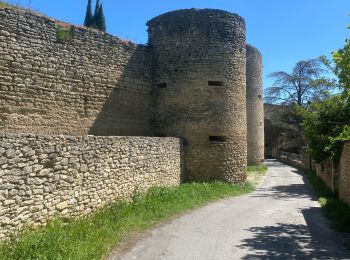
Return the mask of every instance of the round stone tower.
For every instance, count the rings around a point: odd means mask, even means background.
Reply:
[[[262,75],[262,56],[258,50],[254,47],[250,45],[247,45],[247,91],[247,143],[248,165],[258,165],[262,163],[264,159],[264,121],[263,98]]]
[[[184,151],[185,173],[187,181],[208,181],[217,180],[233,183],[243,182],[246,177],[247,153],[246,100],[246,45],[245,22],[243,18],[235,14],[219,10],[205,9],[189,9],[166,13],[149,21],[149,45],[153,59],[154,92],[156,96],[155,113],[155,127],[160,136],[176,136],[184,139]]]

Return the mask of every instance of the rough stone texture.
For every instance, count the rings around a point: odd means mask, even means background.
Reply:
[[[245,181],[247,161],[246,58],[245,21],[240,16],[220,10],[202,9],[183,10],[167,13],[149,21],[149,46],[137,45],[94,30],[71,25],[28,11],[18,9],[0,8],[0,225],[0,237],[25,224],[42,224],[53,215],[78,216],[88,213],[114,200],[130,198],[135,191],[142,191],[154,185],[177,185],[180,181],[180,173],[184,173],[188,181],[205,181],[218,180],[237,183]],[[254,62],[249,70],[253,86],[250,90],[259,92],[257,87],[261,71],[261,57],[254,57]],[[109,136],[166,136],[183,138],[185,146],[181,148],[179,138],[93,137],[86,134]],[[262,109],[260,105],[253,103],[251,107]],[[36,135],[17,135],[20,133],[31,133]],[[182,171],[182,158],[186,171]]]
[[[98,135],[152,135],[151,124],[151,59],[146,47],[123,41],[113,36],[93,30],[69,25],[31,12],[18,9],[0,8],[0,131],[17,133],[56,134],[81,135],[89,134]],[[68,40],[62,40],[57,33],[64,31],[69,35]]]
[[[244,19],[237,15],[223,11],[207,9],[190,9],[176,11],[164,14],[149,21],[149,44],[152,52],[156,101],[156,118],[158,134],[162,136],[178,136],[185,139],[185,159],[186,175],[189,181],[197,181],[220,180],[228,182],[243,182],[246,177],[246,159],[247,136],[246,113],[246,44]],[[209,136],[222,137],[227,139],[223,142],[210,142]]]
[[[326,184],[333,192],[338,193],[338,189],[339,185],[338,181],[339,175],[339,167],[337,167],[333,164],[332,159],[328,158],[321,162],[316,164],[316,173]]]
[[[291,153],[280,151],[278,157],[279,161],[297,168],[302,168],[302,159],[300,155],[300,154]]]
[[[263,101],[262,66],[262,56],[258,50],[254,47],[250,45],[247,45],[246,55],[247,57],[246,72],[247,80],[246,84],[247,106],[247,159],[248,165],[258,165],[262,163],[264,159],[264,108]]]
[[[313,170],[313,163],[307,147],[302,147],[300,151],[301,165],[302,168],[304,169]]]
[[[48,218],[56,216],[73,217],[84,215],[116,200],[129,199],[137,192],[142,192],[153,186],[170,186],[179,185],[181,178],[181,144],[179,138],[121,137],[98,137],[40,136],[24,134],[20,135],[12,134],[0,134],[0,239],[27,223],[36,225],[45,224]]]
[[[349,141],[344,143],[341,160],[340,168],[339,189],[339,197],[349,204],[350,207],[350,143]]]

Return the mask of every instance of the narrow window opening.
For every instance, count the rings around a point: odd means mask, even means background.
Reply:
[[[262,99],[262,95],[258,95],[258,98],[261,99]]]
[[[209,136],[209,142],[212,143],[225,143],[227,140],[228,139],[224,136]]]
[[[167,83],[159,83],[158,82],[157,87],[162,88],[166,88],[167,87]]]
[[[224,82],[222,81],[208,81],[208,86],[224,86]]]

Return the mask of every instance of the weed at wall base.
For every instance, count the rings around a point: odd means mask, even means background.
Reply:
[[[321,205],[323,211],[327,217],[333,221],[333,224],[336,229],[341,232],[350,232],[350,207],[346,203],[339,199],[337,197],[326,185],[321,178],[316,175],[315,173],[308,171],[306,175],[316,192],[319,197],[319,201]]]
[[[118,243],[134,232],[143,231],[164,220],[168,219],[172,216],[204,205],[212,201],[223,198],[242,195],[251,192],[254,188],[252,184],[248,183],[238,185],[226,184],[225,183],[199,183],[183,184],[178,187],[168,188],[151,188],[147,194],[137,194],[132,203],[124,202],[120,202],[105,208],[95,214],[81,218],[77,220],[69,220],[65,222],[62,220],[53,220],[44,228],[34,231],[25,231],[20,236],[14,237],[9,241],[0,245],[0,259],[4,260],[10,259],[100,259],[107,254]]]

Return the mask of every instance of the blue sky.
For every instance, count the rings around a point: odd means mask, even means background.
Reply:
[[[350,30],[345,29],[350,22],[350,0],[344,0],[130,0],[126,1],[118,0],[102,0],[107,22],[107,31],[112,34],[124,39],[128,39],[140,43],[147,43],[147,29],[145,23],[150,19],[158,15],[172,10],[190,8],[215,8],[237,13],[245,18],[247,26],[247,42],[257,47],[262,52],[264,60],[264,87],[270,87],[271,81],[266,78],[269,73],[282,70],[289,72],[297,61],[313,58],[323,55],[329,55],[333,51],[343,46],[345,38],[350,38]],[[83,23],[87,0],[31,0],[31,6],[35,9],[57,19],[79,25]],[[8,2],[17,3],[28,7],[29,0],[13,0]]]

